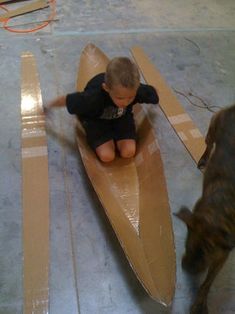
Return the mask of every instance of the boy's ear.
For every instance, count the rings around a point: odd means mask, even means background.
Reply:
[[[105,82],[102,83],[102,88],[107,92],[109,92],[109,89]]]

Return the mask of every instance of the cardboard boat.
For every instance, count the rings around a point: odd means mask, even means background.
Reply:
[[[146,115],[144,111],[140,105],[135,105],[135,117],[138,135],[137,152],[135,158],[129,159],[116,158],[113,162],[106,164],[100,162],[92,150],[88,147],[84,131],[79,121],[77,129],[77,141],[79,150],[88,175],[121,245],[136,275],[146,290],[152,298],[167,306],[171,303],[174,295],[176,266],[175,257],[175,251],[171,216],[165,179],[159,146]],[[84,48],[80,58],[77,83],[77,90],[82,91],[90,79],[96,75],[105,71],[109,59],[101,50],[91,43]]]

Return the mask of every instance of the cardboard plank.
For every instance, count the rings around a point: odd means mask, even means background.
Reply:
[[[1,15],[0,16],[0,23],[8,18],[24,14],[41,9],[45,8],[49,6],[49,4],[47,0],[37,0],[39,1],[35,1],[35,2],[20,6],[19,8],[12,10],[9,11]]]
[[[114,230],[134,272],[146,290],[152,298],[165,305],[169,305],[173,299],[175,288],[175,275],[176,269],[174,241],[170,209],[167,190],[159,146],[146,115],[140,106],[135,105],[135,115],[138,137],[137,153],[135,158],[127,159],[117,157],[113,162],[106,164],[99,161],[93,151],[88,147],[83,128],[78,121],[77,136],[78,147],[87,173]],[[89,44],[84,49],[80,58],[77,83],[77,90],[82,91],[89,80],[97,74],[105,71],[109,59],[100,49],[93,44]]]
[[[0,0],[0,4],[5,3],[9,4],[7,3],[11,4],[10,3],[20,2],[31,1],[29,0]]]
[[[0,0],[0,4],[4,3],[8,3],[15,2],[15,0]]]
[[[21,104],[22,126],[22,195],[23,217],[23,259],[24,263],[23,268],[24,298],[24,314],[41,313],[48,313],[48,305],[49,295],[48,280],[49,258],[49,193],[48,170],[48,160],[47,145],[45,127],[45,119],[42,107],[42,101],[39,81],[36,64],[34,57],[31,53],[23,53],[21,59]]]
[[[158,92],[160,100],[160,106],[162,110],[178,136],[192,157],[195,161],[197,163],[202,155],[206,147],[204,138],[199,130],[190,117],[185,111],[172,90],[167,84],[165,80],[162,76],[157,68],[153,64],[145,53],[142,48],[138,47],[134,47],[130,50],[143,75],[144,78],[147,83],[155,87]]]

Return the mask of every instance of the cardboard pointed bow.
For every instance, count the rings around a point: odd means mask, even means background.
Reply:
[[[84,131],[78,121],[77,139],[80,152],[88,175],[127,257],[136,275],[151,297],[165,305],[169,305],[174,295],[175,285],[175,251],[171,218],[165,179],[159,147],[146,115],[140,106],[136,105],[135,116],[139,140],[136,157],[130,160],[121,159],[117,157],[115,161],[109,164],[102,164],[87,145]],[[80,60],[77,84],[77,90],[82,91],[89,80],[97,74],[104,72],[109,59],[100,49],[90,43],[83,51]]]

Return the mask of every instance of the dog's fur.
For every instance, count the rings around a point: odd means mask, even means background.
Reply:
[[[225,262],[230,252],[235,247],[235,105],[225,109],[221,110],[212,117],[206,139],[207,148],[198,163],[198,168],[205,168],[204,175],[202,196],[197,202],[192,213],[187,207],[182,207],[176,215],[185,222],[188,228],[188,232],[186,242],[186,250],[182,262],[183,268],[189,272],[196,273],[207,270],[207,275],[205,280],[200,287],[195,300],[191,308],[190,314],[204,314],[208,313],[207,302],[207,297],[211,284]]]

